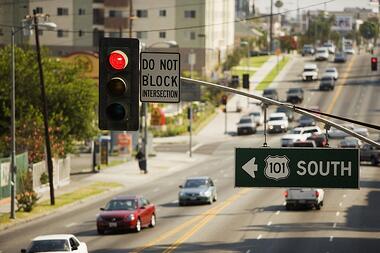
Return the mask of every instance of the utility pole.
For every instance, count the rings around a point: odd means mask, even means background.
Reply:
[[[129,0],[129,11],[130,9],[129,18],[129,38],[132,38],[132,32],[133,16],[133,0]]]
[[[41,57],[39,40],[38,25],[37,12],[35,8],[33,11],[34,24],[36,44],[37,58],[39,70],[39,75],[41,92],[42,108],[44,124],[45,141],[46,149],[46,155],[48,171],[50,191],[50,204],[55,205],[54,187],[53,182],[53,168],[50,142],[49,133],[48,118],[47,105],[43,73]]]
[[[13,26],[11,32],[12,64],[12,86],[11,109],[11,131],[12,145],[11,150],[12,148],[11,155],[11,211],[10,216],[11,220],[16,218],[15,211],[15,206],[16,188],[17,168],[15,162],[16,149],[15,128],[15,51],[15,31]]]
[[[273,0],[271,0],[270,13],[270,42],[269,51],[272,52],[273,50]]]

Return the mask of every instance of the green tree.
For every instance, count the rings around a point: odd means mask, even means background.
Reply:
[[[329,16],[326,15],[322,13],[318,15],[318,16],[311,20],[311,21],[305,35],[307,37],[311,40],[308,41],[312,41],[315,43],[318,39],[321,43],[322,42],[328,41],[330,39],[331,31],[331,27],[335,21],[335,15]]]
[[[84,68],[82,63],[65,63],[54,57],[49,57],[47,49],[42,51],[42,60],[46,88],[49,124],[53,155],[58,156],[63,156],[67,153],[72,151],[72,145],[75,140],[82,140],[90,138],[96,133],[94,121],[97,96],[97,87],[94,81],[84,76]],[[15,51],[16,63],[16,146],[17,152],[28,151],[30,161],[35,162],[42,159],[44,150],[43,123],[41,109],[41,100],[38,71],[35,51],[31,48],[23,49],[17,47]],[[9,154],[10,148],[10,108],[11,80],[10,76],[11,70],[10,58],[11,54],[10,47],[0,48],[0,76],[4,77],[0,79],[0,144],[0,153]]]
[[[373,22],[367,21],[366,21],[361,24],[359,30],[362,37],[368,40],[374,38],[376,34],[376,26]]]

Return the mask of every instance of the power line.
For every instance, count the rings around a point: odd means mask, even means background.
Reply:
[[[206,27],[221,25],[240,22],[266,18],[271,16],[270,14],[266,14],[260,16],[247,18],[231,21],[227,21],[218,23],[208,24],[189,26],[182,27],[166,28],[147,30],[133,30],[133,32],[151,32],[170,31],[183,30],[194,29],[198,29]],[[299,10],[307,9],[313,7],[326,4],[327,3],[335,2],[337,0],[329,0],[319,3],[317,3],[290,10],[286,10],[282,12],[273,13],[274,16],[282,15],[288,13],[293,12]],[[74,30],[58,29],[67,32],[75,33],[79,32],[86,33],[92,33],[90,34],[97,33],[92,30],[91,31],[87,30]],[[11,27],[13,26],[5,25],[0,25],[1,26]],[[53,31],[45,31],[48,32],[55,32]]]

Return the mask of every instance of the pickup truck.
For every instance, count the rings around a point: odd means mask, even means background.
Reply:
[[[360,150],[360,161],[363,162],[371,162],[372,165],[380,165],[380,149],[377,148],[369,144],[363,144],[363,145]]]
[[[310,188],[289,188],[289,189],[285,191],[286,209],[289,210],[300,206],[315,207],[315,209],[320,210],[321,206],[323,206],[324,194],[324,190],[322,189]]]

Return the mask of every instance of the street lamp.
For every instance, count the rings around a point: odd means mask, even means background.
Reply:
[[[20,31],[26,29],[30,31],[33,27],[32,23],[24,22],[31,19],[23,20],[23,24],[19,29],[15,30],[15,27],[12,26],[11,31],[11,47],[12,69],[12,83],[11,106],[11,151],[11,205],[10,218],[15,220],[15,207],[16,185],[16,178],[17,168],[15,162],[16,149],[15,126],[15,34]],[[53,30],[58,26],[52,22],[42,22],[39,27],[49,30]]]

